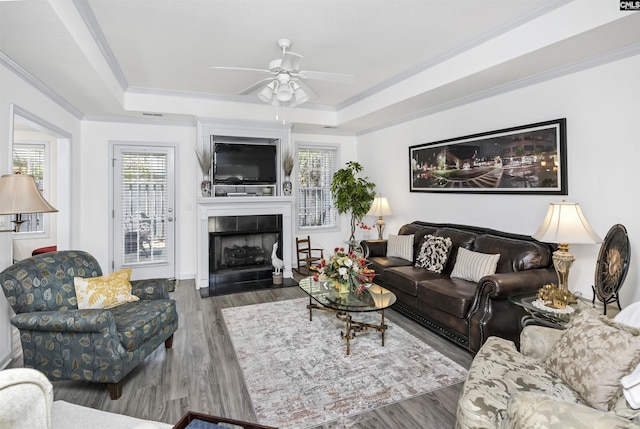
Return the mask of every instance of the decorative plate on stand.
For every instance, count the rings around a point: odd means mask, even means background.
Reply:
[[[608,232],[600,249],[596,269],[593,289],[594,295],[591,303],[595,303],[596,296],[604,305],[604,313],[606,316],[607,306],[608,303],[616,302],[619,309],[621,309],[618,292],[622,285],[626,276],[628,270],[630,258],[630,247],[626,228],[620,224],[615,224]]]

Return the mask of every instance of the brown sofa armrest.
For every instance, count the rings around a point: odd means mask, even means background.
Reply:
[[[361,245],[364,253],[364,257],[367,258],[377,256],[382,257],[386,256],[387,248],[387,240],[379,240],[362,240]]]
[[[483,277],[480,281],[480,288],[478,288],[476,299],[480,295],[486,295],[491,294],[490,299],[506,299],[510,296],[534,293],[545,284],[553,283],[557,283],[558,279],[555,270],[548,268],[541,268],[523,271],[507,273],[498,273]]]
[[[508,296],[535,293],[542,285],[557,281],[557,276],[553,268],[542,268],[510,273],[500,273],[483,277],[480,281],[476,293],[475,301],[468,315],[469,323],[469,349],[475,353],[489,336],[498,336],[512,341],[519,347],[521,327],[521,319],[526,313],[524,309],[508,300]]]

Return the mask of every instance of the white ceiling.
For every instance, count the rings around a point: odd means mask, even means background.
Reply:
[[[286,110],[286,118],[299,130],[329,128],[357,134],[544,79],[640,53],[640,14],[618,10],[618,2],[607,0],[137,0],[0,0],[0,62],[31,82],[79,118],[110,119],[115,117],[142,118],[145,111],[163,115],[162,120],[191,119],[195,116],[241,119],[274,120],[274,107],[260,102],[254,94],[241,96],[237,93],[265,76],[254,72],[211,70],[211,66],[266,68],[271,60],[281,56],[276,41],[282,37],[293,40],[291,50],[304,56],[301,69],[355,75],[353,85],[311,80],[305,81],[319,97],[304,105]]]

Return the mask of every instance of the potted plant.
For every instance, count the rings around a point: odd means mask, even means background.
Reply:
[[[203,174],[203,179],[201,183],[201,189],[203,197],[210,197],[212,184],[209,177],[210,171],[211,166],[213,158],[213,153],[208,145],[207,145],[200,149],[196,149],[196,154],[198,161],[200,167]]]
[[[334,173],[330,189],[334,204],[340,214],[351,212],[351,233],[349,239],[349,243],[355,242],[355,235],[356,223],[369,211],[371,204],[375,197],[375,184],[367,180],[368,178],[357,177],[363,168],[359,163],[351,161],[347,163],[345,168],[339,170]]]
[[[285,175],[285,179],[283,182],[283,193],[287,196],[291,195],[292,189],[292,184],[290,180],[290,176],[292,172],[293,168],[295,164],[295,159],[292,154],[288,151],[286,151],[283,158],[283,168]]]

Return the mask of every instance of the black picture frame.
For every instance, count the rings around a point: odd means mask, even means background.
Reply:
[[[411,146],[409,152],[410,192],[416,192],[498,194],[524,194],[567,195],[566,117],[553,120]]]

